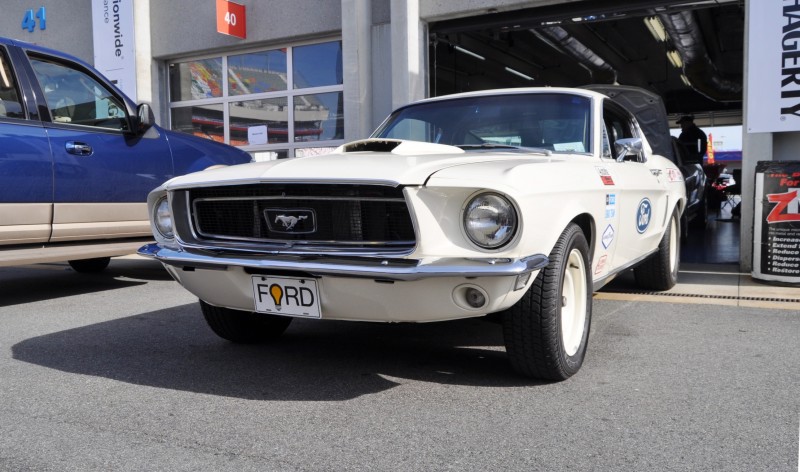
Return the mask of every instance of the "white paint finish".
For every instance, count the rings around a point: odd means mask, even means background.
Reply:
[[[139,241],[113,242],[105,242],[94,244],[80,243],[76,244],[44,247],[40,246],[31,248],[4,250],[0,253],[0,267],[13,266],[17,265],[47,263],[92,258],[121,256],[135,254],[139,247],[146,243],[147,239]]]
[[[0,204],[0,245],[11,245],[46,242],[50,236],[52,215],[52,204],[46,203],[25,204],[21,203],[11,203],[9,204]]]
[[[144,237],[151,235],[146,203],[75,203],[55,204],[51,242],[76,241],[91,239],[98,239]]]

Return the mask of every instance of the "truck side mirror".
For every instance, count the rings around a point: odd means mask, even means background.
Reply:
[[[154,114],[150,105],[146,103],[137,104],[137,114],[133,120],[133,127],[132,132],[137,135],[141,135],[142,134],[155,124],[155,119]]]

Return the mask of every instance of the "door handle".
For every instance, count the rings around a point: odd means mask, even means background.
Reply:
[[[91,146],[85,143],[72,141],[67,141],[65,147],[68,153],[80,156],[89,156],[93,154],[93,150]]]

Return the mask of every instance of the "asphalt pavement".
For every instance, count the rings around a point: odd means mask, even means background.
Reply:
[[[0,269],[0,471],[324,471],[667,470],[798,471],[800,420],[800,311],[784,303],[780,308],[691,302],[699,297],[664,296],[645,300],[618,290],[596,295],[588,355],[580,373],[563,383],[542,383],[517,377],[507,365],[500,326],[484,318],[429,324],[384,324],[295,320],[280,341],[270,345],[242,346],[219,339],[207,328],[194,298],[175,283],[156,262],[134,258],[114,259],[106,274],[75,274],[65,263]]]

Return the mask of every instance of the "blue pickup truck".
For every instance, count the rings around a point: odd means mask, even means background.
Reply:
[[[166,130],[156,125],[150,105],[134,103],[90,65],[65,53],[0,37],[0,266],[66,261],[78,272],[102,271],[109,263],[110,257],[134,253],[145,242],[152,238],[146,204],[148,192],[174,176],[218,166],[250,162],[250,155],[236,148],[186,134]]]

